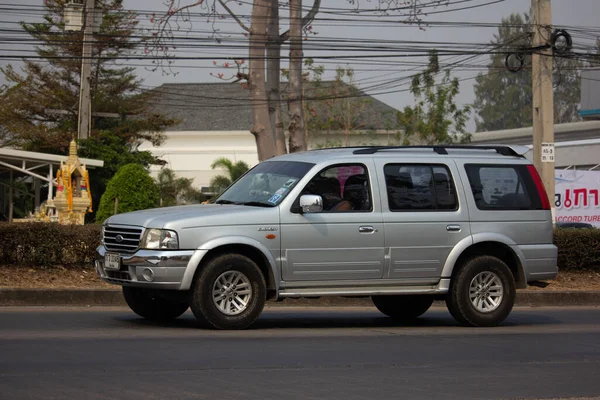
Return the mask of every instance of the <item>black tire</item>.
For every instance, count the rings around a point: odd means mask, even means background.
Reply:
[[[492,256],[477,256],[463,264],[452,279],[446,299],[447,306],[452,316],[461,324],[465,326],[487,327],[499,325],[511,312],[514,305],[516,294],[516,287],[515,280],[508,266],[501,260]],[[498,306],[490,307],[484,311],[477,309],[470,297],[470,288],[474,279],[482,274],[494,274],[502,284],[502,297],[496,297]],[[484,287],[481,297],[483,296],[481,301],[485,301],[486,291]],[[492,300],[499,290],[492,288]]]
[[[413,320],[417,318],[427,311],[431,306],[434,300],[434,297],[430,295],[379,295],[375,296],[372,296],[372,301],[379,311],[388,316],[396,320],[405,321]]]
[[[185,313],[189,307],[188,303],[162,290],[156,290],[133,287],[123,286],[123,294],[126,301],[131,310],[140,316],[153,321],[165,322],[175,319]]]
[[[266,285],[264,277],[258,266],[248,257],[238,254],[224,254],[211,259],[199,272],[195,278],[191,296],[190,306],[195,316],[202,325],[211,328],[233,330],[245,329],[251,326],[261,314],[266,300]],[[227,301],[219,298],[213,299],[213,293],[220,295],[221,291],[214,292],[214,288],[219,284],[218,279],[224,274],[232,274],[239,277],[241,273],[247,280],[244,289],[239,289],[240,297],[232,297],[237,295],[234,285],[229,293],[230,298],[229,305],[221,303],[223,310],[215,303],[219,301]],[[243,296],[249,296],[245,305],[234,311],[231,307],[236,308],[239,304],[232,305],[238,298],[243,300]],[[247,286],[251,288],[250,295],[242,294]],[[226,314],[227,310],[238,314]],[[238,283],[241,287],[243,283]]]

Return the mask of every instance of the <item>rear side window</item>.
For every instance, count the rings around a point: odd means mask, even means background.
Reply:
[[[477,208],[481,210],[541,210],[542,206],[540,198],[533,180],[526,165],[465,165],[471,188]]]
[[[384,168],[389,207],[390,211],[454,211],[458,209],[458,204],[455,187],[449,169],[444,165],[410,164],[388,164]]]

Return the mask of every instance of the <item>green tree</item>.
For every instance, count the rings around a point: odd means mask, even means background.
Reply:
[[[22,71],[18,71],[10,65],[0,70],[8,84],[0,87],[0,144],[29,150],[58,154],[66,154],[71,137],[77,137],[79,93],[81,66],[82,32],[65,32],[62,16],[67,0],[48,0],[44,2],[45,13],[43,22],[30,24],[22,23],[21,28],[34,40],[42,45],[35,47],[40,60],[24,60]],[[134,73],[134,68],[115,67],[114,58],[132,55],[144,40],[139,38],[137,14],[123,9],[122,0],[96,0],[96,6],[104,11],[100,33],[94,36],[91,82],[92,114],[92,130],[89,140],[79,140],[80,156],[104,160],[104,167],[90,170],[90,177],[94,209],[98,206],[100,197],[108,181],[120,167],[128,163],[139,163],[144,166],[159,163],[149,152],[138,152],[137,148],[142,140],[148,140],[154,144],[160,144],[163,139],[162,130],[174,121],[148,111],[152,98],[150,93],[141,90],[141,82]]]
[[[92,202],[94,212],[85,216],[87,221],[93,221],[102,195],[104,192],[108,183],[120,168],[128,164],[135,163],[147,168],[151,165],[158,163],[157,159],[148,151],[137,151],[137,143],[127,142],[126,139],[110,131],[100,131],[98,134],[85,141],[81,141],[81,143],[78,153],[80,157],[104,160],[104,167],[89,170],[91,185]]]
[[[531,55],[524,52],[524,68],[518,72],[510,72],[505,67],[505,54],[531,48],[532,44],[532,25],[528,14],[514,13],[503,19],[491,43],[494,49],[490,56],[487,73],[478,75],[474,86],[475,96],[473,107],[476,114],[475,119],[477,131],[487,131],[532,126],[532,106],[533,96],[532,92]],[[570,57],[562,57],[554,56],[553,61],[555,86],[554,91],[554,123],[563,123],[576,121],[580,119],[578,112],[580,97],[580,78],[579,71],[584,65],[583,61]]]
[[[201,192],[192,186],[193,179],[181,177],[177,177],[174,171],[168,168],[162,168],[155,180],[157,185],[159,194],[159,206],[164,207],[190,203],[199,203],[205,200],[205,198]]]
[[[220,168],[226,170],[226,175],[217,175],[212,178],[209,185],[218,192],[220,192],[229,186],[246,172],[249,168],[248,164],[242,160],[235,163],[225,157],[221,157],[214,161],[211,165],[211,169]]]
[[[21,27],[36,42],[41,43],[35,51],[44,63],[25,59],[21,74],[10,65],[0,70],[8,84],[0,90],[0,119],[4,127],[11,132],[12,138],[7,144],[29,150],[63,154],[67,149],[71,138],[77,136],[79,93],[81,66],[82,32],[65,32],[62,16],[67,0],[49,0],[44,2],[44,21],[39,23],[21,23]],[[119,117],[95,116],[92,120],[92,137],[100,131],[110,131],[124,138],[126,143],[145,139],[157,144],[163,140],[161,131],[173,121],[147,111],[152,94],[141,91],[141,81],[135,76],[133,67],[115,67],[114,58],[133,55],[140,44],[137,31],[138,20],[136,14],[123,9],[122,0],[97,0],[95,5],[104,11],[100,32],[94,38],[91,74],[92,113],[110,113]]]
[[[416,104],[412,107],[408,106],[397,113],[398,128],[402,131],[403,139],[405,144],[416,142],[427,144],[447,144],[457,142],[470,142],[470,135],[466,133],[466,123],[471,111],[468,105],[462,107],[456,106],[455,99],[459,92],[459,82],[457,78],[451,78],[449,69],[444,72],[441,80],[438,84],[435,78],[437,74],[441,73],[437,52],[435,50],[430,53],[428,66],[425,71],[414,76],[411,85],[410,91],[415,97]]]
[[[115,200],[117,198],[117,213],[122,213],[151,208],[156,207],[158,202],[158,188],[154,181],[150,176],[145,168],[139,164],[127,164],[119,169],[112,179],[109,182],[104,193],[101,198],[100,203],[96,217],[96,222],[101,223],[109,217],[114,214]]]

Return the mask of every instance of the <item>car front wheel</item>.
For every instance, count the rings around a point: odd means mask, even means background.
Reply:
[[[201,324],[218,329],[245,329],[251,326],[262,312],[266,299],[266,283],[261,271],[252,260],[242,254],[223,254],[212,259],[205,265],[196,277],[192,291],[190,305],[194,314]]]

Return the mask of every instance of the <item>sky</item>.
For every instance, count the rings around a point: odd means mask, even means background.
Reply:
[[[463,43],[488,43],[497,31],[497,27],[451,26],[430,26],[422,30],[415,26],[400,26],[390,23],[395,18],[368,15],[357,18],[369,19],[363,23],[334,22],[316,20],[312,28],[319,34],[314,37],[319,39],[328,38],[333,40],[372,39],[372,43],[390,41],[458,42]],[[396,108],[401,108],[414,103],[413,96],[407,90],[405,78],[420,70],[407,71],[407,66],[394,65],[394,59],[386,59],[386,65],[369,64],[365,59],[344,61],[320,59],[319,56],[332,55],[331,51],[306,50],[304,56],[314,56],[316,64],[328,62],[324,78],[332,77],[336,65],[354,67],[356,84],[374,97]],[[137,68],[138,74],[147,86],[152,87],[167,83],[219,82],[211,73],[228,72],[214,67],[213,60],[224,53],[215,45],[195,50],[194,54],[208,58],[200,61],[176,60],[172,67],[178,75],[166,74],[160,69],[154,72],[142,67]],[[512,12],[528,12],[531,0],[506,0],[497,2],[482,0],[476,0],[470,3],[466,0],[465,5],[491,3],[480,7],[452,12],[446,11],[460,5],[442,6],[435,9],[439,14],[424,16],[424,22],[498,23]],[[554,25],[581,27],[599,27],[600,0],[552,0],[552,21]],[[480,70],[453,71],[453,75],[461,79],[460,94],[457,99],[459,104],[466,104],[474,101],[473,78]],[[176,35],[207,38],[212,26],[204,18],[195,18],[191,28],[185,24]],[[162,11],[166,9],[165,0],[124,0],[125,9]],[[30,13],[16,13],[0,17],[0,27],[14,26],[15,20],[41,20],[40,16]],[[329,11],[334,8],[351,10],[348,0],[326,0],[322,4],[326,12],[318,15],[323,18],[335,17]],[[233,39],[244,40],[243,33],[233,21],[219,21],[215,26],[225,32],[231,32]],[[0,0],[0,5],[19,4],[42,5],[42,0]],[[242,46],[226,53],[236,59],[247,57],[247,48]],[[372,8],[377,0],[360,2],[362,8]],[[147,12],[140,15],[144,26],[149,26]],[[475,126],[472,117],[467,127],[472,132]],[[22,46],[11,47],[3,44],[3,52]],[[176,55],[189,55],[189,52],[176,50]],[[477,62],[484,65],[487,56],[483,56]],[[247,6],[241,5],[242,13],[250,11]],[[192,0],[182,0],[182,4],[190,4]],[[8,64],[6,60],[0,60],[0,66]],[[311,3],[305,0],[303,5],[308,8]],[[287,17],[287,9],[281,12]],[[418,60],[412,56],[410,60]]]

